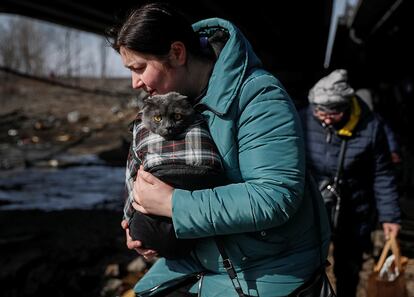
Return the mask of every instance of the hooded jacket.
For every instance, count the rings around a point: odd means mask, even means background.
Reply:
[[[134,288],[137,292],[145,290],[164,282],[193,272],[204,271],[201,296],[238,296],[222,264],[222,259],[212,236],[223,235],[223,244],[236,270],[244,293],[254,296],[286,296],[306,281],[326,258],[330,238],[329,227],[323,203],[314,183],[306,182],[304,142],[300,122],[293,103],[277,79],[262,68],[261,62],[254,53],[249,43],[239,30],[228,21],[216,18],[201,21],[193,25],[194,30],[202,35],[209,34],[218,28],[228,31],[230,36],[215,64],[205,95],[196,106],[203,114],[208,124],[211,135],[220,153],[225,173],[230,181],[228,185],[203,190],[191,191],[175,189],[172,198],[172,218],[177,238],[197,239],[197,245],[192,255],[182,260],[158,260]],[[313,205],[319,212],[314,218]],[[197,283],[192,290],[197,288]]]

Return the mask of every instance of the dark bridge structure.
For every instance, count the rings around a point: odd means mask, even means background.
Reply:
[[[357,83],[366,84],[381,80],[392,80],[404,75],[409,75],[413,68],[413,47],[408,40],[413,34],[414,26],[412,5],[409,0],[358,0],[278,1],[258,0],[243,4],[232,1],[212,0],[171,0],[168,1],[184,12],[192,21],[212,17],[220,17],[230,20],[240,27],[248,38],[268,69],[278,75],[287,76],[287,80],[303,80],[312,82],[331,69],[343,67],[355,72],[351,73]],[[105,31],[117,19],[122,19],[130,9],[144,2],[128,0],[123,1],[63,0],[2,0],[0,4],[0,12],[23,15],[103,35]],[[330,51],[326,49],[331,42]]]
[[[212,17],[221,17],[234,22],[245,33],[267,69],[279,76],[295,99],[299,101],[304,100],[307,90],[322,75],[335,68],[347,68],[356,87],[376,88],[378,84],[387,83],[394,84],[412,79],[414,46],[408,41],[414,34],[413,1],[405,0],[357,0],[279,1],[257,0],[252,2],[240,3],[233,1],[211,0],[168,0],[174,5],[184,12],[192,21]],[[139,0],[111,1],[73,0],[69,1],[59,0],[1,0],[0,5],[0,12],[23,15],[103,35],[105,30],[118,19],[122,19],[130,9],[144,2]]]
[[[375,110],[387,120],[395,131],[403,149],[403,164],[400,175],[402,195],[411,207],[404,207],[404,213],[414,226],[414,181],[412,174],[414,155],[414,143],[411,130],[412,125],[411,114],[414,110],[414,44],[412,40],[414,36],[414,18],[413,1],[409,0],[336,0],[300,1],[296,0],[282,1],[259,0],[246,2],[240,1],[206,0],[189,1],[181,0],[169,1],[184,12],[192,21],[212,17],[226,18],[236,24],[248,38],[267,69],[279,77],[299,107],[307,102],[307,91],[321,76],[336,68],[346,68],[349,72],[351,83],[355,89],[367,88],[372,91]],[[118,19],[123,18],[129,10],[143,2],[139,0],[109,1],[74,0],[1,0],[0,5],[0,12],[23,15],[103,35],[106,29]],[[414,231],[406,231],[413,233],[404,235],[414,240]]]

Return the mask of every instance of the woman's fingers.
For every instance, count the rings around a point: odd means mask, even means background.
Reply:
[[[387,241],[390,237],[391,236],[397,237],[400,229],[402,227],[398,224],[394,223],[383,223],[383,228],[385,239],[387,239]]]
[[[138,203],[134,202],[133,201],[132,205],[134,209],[144,214],[148,214],[148,211],[140,205]]]
[[[136,249],[141,255],[145,256],[149,256],[157,254],[157,252],[153,250],[149,249],[137,248]]]
[[[140,241],[133,241],[132,239],[130,240],[127,239],[127,245],[128,249],[132,249],[130,250],[140,248],[142,244],[141,243]]]
[[[126,228],[125,231],[126,237],[126,241],[128,249],[136,249],[141,247],[142,245],[142,243],[140,241],[136,240],[134,241],[130,235],[129,228]]]
[[[122,220],[121,222],[121,226],[124,230],[128,228],[128,221],[126,220]]]
[[[142,246],[140,241],[133,241],[133,240],[130,235],[129,230],[128,221],[126,220],[122,220],[121,223],[122,228],[125,230],[126,239],[127,247],[130,249],[134,249]]]
[[[138,253],[142,255],[146,260],[151,260],[158,255],[157,252],[156,252],[153,250],[140,249],[136,249]]]
[[[140,170],[138,172],[139,178],[142,178],[143,181],[152,185],[157,184],[155,183],[160,182],[160,180],[156,177],[150,173],[143,170],[144,169],[140,167]]]
[[[126,237],[126,241],[128,249],[134,250],[136,251],[145,258],[145,259],[150,260],[158,255],[156,251],[150,249],[146,249],[142,248],[142,242],[137,240],[134,241],[130,235],[129,230],[128,221],[126,220],[122,220],[121,223],[122,228],[125,230]]]

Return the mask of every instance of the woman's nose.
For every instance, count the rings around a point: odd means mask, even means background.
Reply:
[[[329,118],[326,118],[323,120],[326,125],[331,125],[332,123],[332,119],[328,117]]]
[[[138,75],[134,74],[132,74],[132,88],[134,89],[138,89],[142,88],[142,87],[144,84]]]

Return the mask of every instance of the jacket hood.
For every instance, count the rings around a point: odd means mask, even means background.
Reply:
[[[262,65],[260,60],[253,51],[251,45],[238,28],[230,22],[219,18],[213,18],[196,22],[193,26],[194,31],[200,34],[207,34],[217,29],[225,29],[229,34],[229,38],[222,50],[216,62],[210,78],[208,87],[205,95],[200,102],[208,107],[215,112],[221,114],[225,114],[239,90],[241,86],[246,73],[251,69]]]

